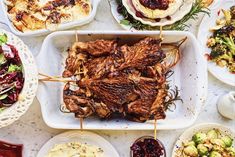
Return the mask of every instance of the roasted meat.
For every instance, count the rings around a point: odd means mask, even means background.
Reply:
[[[87,42],[76,42],[68,51],[69,55],[66,61],[66,66],[63,77],[79,76],[79,79],[75,85],[67,84],[64,89],[64,102],[68,110],[75,113],[75,117],[84,118],[93,114],[97,115],[101,118],[108,118],[114,115],[120,115],[127,119],[140,122],[144,122],[153,119],[161,119],[165,118],[165,104],[167,93],[167,88],[166,75],[168,70],[163,63],[163,61],[166,57],[165,53],[161,48],[159,39],[148,37],[132,45],[121,45],[114,40],[99,40]],[[77,85],[77,88],[72,87]]]

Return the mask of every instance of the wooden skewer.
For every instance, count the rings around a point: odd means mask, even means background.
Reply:
[[[157,121],[155,118],[154,123],[154,138],[156,141],[157,137]],[[160,40],[161,38],[160,46],[161,46],[163,39],[163,26],[160,26]]]
[[[156,141],[157,137],[157,120],[155,118],[154,123],[154,138]]]
[[[39,79],[39,81],[50,82],[61,82],[65,83],[74,82],[75,84],[76,80],[68,80],[58,79],[54,79],[42,78],[44,79]]]
[[[83,130],[83,118],[80,118],[80,128],[82,132]]]
[[[83,118],[80,118],[80,128],[82,132],[83,130]],[[78,41],[78,33],[76,29],[75,34],[75,39],[77,43]],[[82,72],[79,70],[78,74],[84,74],[84,72]]]
[[[163,32],[162,34],[163,28],[162,24],[160,27],[160,40],[161,38],[160,46],[161,46],[163,39],[163,34],[162,36]]]
[[[75,37],[77,43],[78,41],[78,33],[76,29],[75,33]]]
[[[39,73],[39,75],[46,77],[44,78],[39,79],[39,81],[43,81],[54,82],[62,82],[66,83],[71,82],[76,82],[76,80],[70,80],[62,78],[58,76],[53,77],[55,76],[50,76],[45,74]]]

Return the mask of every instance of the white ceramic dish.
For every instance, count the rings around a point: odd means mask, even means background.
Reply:
[[[141,18],[136,16],[136,12],[134,8],[130,5],[128,3],[129,0],[122,0],[123,4],[126,8],[129,14],[130,14],[136,19],[142,23],[145,24],[152,26],[163,26],[172,24],[181,19],[188,13],[189,13],[193,4],[194,0],[184,0],[183,4],[182,4],[176,12],[172,15],[171,16],[171,20],[163,19],[159,22],[154,21],[156,20],[152,20],[145,18]],[[117,10],[118,5],[116,1],[117,0],[109,0],[110,5],[111,7],[111,11],[114,17],[119,24],[122,19],[123,19],[123,16],[118,13]],[[123,26],[126,30],[128,27],[123,25]],[[130,30],[130,27],[129,28]]]
[[[6,0],[1,0],[0,3],[0,8],[2,12],[3,15],[1,16],[0,21],[2,23],[7,24],[13,33],[19,36],[35,36],[44,35],[49,33],[53,31],[46,29],[42,29],[33,31],[25,32],[18,31],[14,26],[8,17],[7,8],[7,7],[4,2]],[[78,20],[66,23],[63,23],[58,26],[58,30],[62,30],[72,28],[78,26],[84,25],[92,21],[94,18],[95,17],[98,6],[101,0],[91,0],[92,7],[92,11],[91,11],[90,15],[82,20]]]
[[[216,19],[217,19],[223,16],[222,12],[219,17],[218,15],[218,11],[223,8],[224,9],[229,9],[233,4],[234,6],[235,2],[234,0],[228,0],[222,3],[222,1],[219,6],[218,4],[216,8],[215,6],[211,11],[210,17],[205,15],[200,25],[198,35],[198,39],[203,48],[203,51],[201,51],[203,55],[207,54],[211,52],[211,49],[206,46],[207,40],[212,34],[209,30],[210,28],[215,26],[216,24]],[[232,86],[235,86],[235,74],[230,73],[225,66],[224,68],[220,67],[213,62],[208,61],[208,71],[218,79],[223,82]]]
[[[56,136],[52,138],[47,142],[46,142],[40,150],[37,155],[37,157],[45,157],[48,153],[54,146],[54,145],[59,144],[71,142],[87,143],[85,144],[101,147],[104,152],[105,157],[119,157],[118,153],[117,152],[113,146],[106,140],[102,137],[94,133],[86,131],[69,131],[64,133],[63,133]]]
[[[198,132],[206,132],[212,129],[218,129],[220,130],[222,134],[231,136],[233,140],[234,138],[235,140],[235,134],[234,130],[232,130],[222,125],[213,123],[203,123],[192,127],[188,129],[179,137],[174,146],[172,153],[172,157],[175,157],[178,149],[182,146],[182,142],[185,142],[191,140],[193,135]],[[233,141],[233,146],[235,146],[235,144]]]
[[[173,69],[175,73],[170,79],[171,84],[172,86],[176,85],[179,87],[184,104],[177,102],[177,109],[173,112],[167,112],[167,119],[158,121],[158,129],[176,129],[188,127],[194,123],[206,99],[207,87],[207,80],[206,61],[199,52],[201,51],[200,47],[192,33],[176,31],[164,31],[164,42],[172,42],[183,38],[187,36],[187,41],[181,46],[182,54],[182,58],[179,64]],[[73,129],[80,129],[79,119],[74,118],[74,114],[70,113],[69,114],[61,113],[60,106],[63,102],[62,97],[62,92],[63,84],[51,82],[42,82],[38,89],[37,97],[41,105],[43,118],[47,125],[54,128]],[[65,61],[67,54],[65,50],[75,41],[75,31],[62,31],[50,34],[44,41],[41,51],[37,57],[39,72],[53,76],[61,76],[64,69]],[[138,123],[120,119],[108,120],[100,120],[96,117],[91,117],[84,120],[84,129],[102,129],[123,130],[127,129],[132,130],[150,130],[154,129],[153,122],[149,121],[145,123]],[[110,39],[119,38],[126,41],[135,40],[148,36],[157,37],[159,36],[159,32],[133,32],[121,31],[99,32],[80,31],[77,38],[81,41],[95,40],[99,38]]]
[[[11,107],[7,108],[0,113],[0,128],[4,127],[11,124],[15,121],[19,119],[28,109],[30,105],[31,105],[36,94],[36,92],[38,85],[38,74],[36,64],[34,58],[32,54],[26,45],[17,37],[11,33],[6,31],[2,29],[0,29],[0,33],[2,34],[3,33],[7,34],[8,38],[7,44],[8,43],[15,46],[18,51],[21,60],[23,65],[23,71],[25,80],[24,81],[24,85],[22,90],[19,96],[19,100],[14,104]]]

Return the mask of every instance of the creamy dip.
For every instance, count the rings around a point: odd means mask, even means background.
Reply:
[[[82,144],[77,142],[69,142],[71,143],[56,144],[48,153],[46,157],[104,157],[104,151],[100,148],[99,147],[86,144]]]

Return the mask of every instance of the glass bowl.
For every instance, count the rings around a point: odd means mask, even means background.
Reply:
[[[154,139],[154,137],[152,136],[143,136],[141,137],[136,140],[135,141],[132,145],[132,146],[136,143],[140,141],[143,141],[145,139]],[[158,139],[156,139],[156,140],[163,149],[163,155],[159,156],[160,157],[166,157],[166,152],[165,147],[162,142]],[[133,156],[133,152],[131,149],[130,151],[130,157],[135,157]]]

